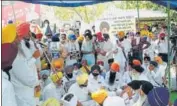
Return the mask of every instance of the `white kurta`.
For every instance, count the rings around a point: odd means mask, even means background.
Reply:
[[[50,98],[54,98],[58,100],[60,100],[60,97],[59,99],[57,95],[57,91],[56,87],[53,82],[49,84],[45,87],[44,88],[42,94],[42,100],[45,101]]]
[[[34,89],[34,88],[38,82],[37,73],[36,68],[31,67],[34,65],[32,65],[31,65],[30,61],[29,61],[19,52],[17,55],[16,59],[14,61],[12,67],[13,65],[12,71],[10,71],[11,77],[11,81],[14,87],[15,94],[16,96],[17,104],[20,106],[35,106]],[[35,60],[36,59],[33,59],[31,60],[33,64],[34,64]]]
[[[151,44],[148,48],[143,51],[143,52],[149,56],[151,60],[152,61],[153,61],[155,56],[157,55],[156,52],[156,45],[155,41],[152,41],[150,42]]]
[[[17,106],[15,95],[13,85],[12,86],[11,82],[9,82],[8,77],[6,73],[2,71],[2,106]]]
[[[88,88],[91,93],[96,91],[100,90],[101,87],[106,87],[105,81],[103,77],[102,77],[100,74],[96,80],[92,74],[90,74],[88,80]],[[93,87],[93,85],[94,85],[94,86]]]
[[[108,96],[105,100],[103,104],[103,106],[126,106],[123,98],[116,96],[110,97]]]
[[[73,84],[76,82],[76,77],[73,73],[73,77],[71,78],[66,78],[66,76],[64,76],[62,80],[63,80],[63,81],[64,88],[67,92],[68,90],[71,86]]]
[[[76,83],[74,84],[70,87],[70,88],[68,92],[71,93],[72,93],[78,98],[79,102],[81,102],[83,106],[88,106],[92,105],[93,106],[95,103],[93,100],[92,101],[89,95],[88,96],[89,92],[89,91],[87,87],[83,88],[80,88],[78,84]]]
[[[123,73],[125,69],[125,64],[126,60],[123,53],[121,48],[116,45],[115,45],[113,50],[117,50],[117,53],[113,54],[114,60],[115,62],[119,63],[120,67],[120,71],[123,75]]]
[[[131,44],[131,43],[128,39],[124,39],[121,43],[120,41],[121,44],[124,48],[125,53],[128,58],[128,53],[132,47]]]
[[[163,82],[162,78],[163,76],[161,70],[157,69],[156,70],[150,71],[148,71],[147,76],[149,80],[153,85],[153,86],[160,87],[161,87]]]
[[[69,53],[77,51],[80,51],[78,42],[76,40],[74,43],[68,42],[66,46],[68,54]],[[66,61],[66,66],[70,65],[74,65],[72,64],[77,63],[77,59],[73,59],[69,58],[72,56],[67,56]]]
[[[113,49],[113,45],[111,41],[109,39],[108,41],[100,42],[99,43],[101,51],[105,51],[106,53],[106,55],[104,56],[100,54],[98,54],[97,59],[97,61],[103,61],[104,62],[104,66],[106,70],[109,70],[109,66],[108,61],[109,59],[113,58],[112,49]]]

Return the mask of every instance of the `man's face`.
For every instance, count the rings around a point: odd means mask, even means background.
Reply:
[[[151,71],[155,69],[155,67],[151,64],[150,63],[149,70]]]

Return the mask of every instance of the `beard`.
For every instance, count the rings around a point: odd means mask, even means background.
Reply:
[[[114,72],[110,72],[109,80],[109,84],[112,85],[113,85],[116,77],[116,73]]]
[[[29,39],[25,39],[24,42],[25,40],[25,45],[29,50],[30,48],[30,46]]]

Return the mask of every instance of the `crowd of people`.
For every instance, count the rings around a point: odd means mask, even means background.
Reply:
[[[140,31],[136,33],[130,32],[118,31],[118,33],[114,35],[107,33],[100,32],[96,33],[86,28],[84,35],[81,35],[72,30],[68,33],[52,34],[52,32],[44,33],[39,31],[35,33],[30,30],[30,23],[24,22],[16,24],[11,22],[2,29],[2,59],[1,63],[2,77],[2,106],[168,106],[177,105],[177,101],[174,103],[170,103],[170,93],[168,89],[168,84],[166,76],[166,72],[168,59],[168,42],[167,38],[166,27],[162,27],[162,30],[157,34],[155,34],[146,26]],[[115,45],[109,36],[114,36],[116,44]],[[175,84],[176,79],[172,79],[172,85]],[[173,65],[173,59],[169,62]],[[171,43],[169,47],[173,47]]]

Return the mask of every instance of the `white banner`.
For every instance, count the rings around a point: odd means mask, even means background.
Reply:
[[[99,19],[95,22],[95,24],[96,32],[109,33],[110,35],[114,35],[117,34],[118,31],[124,31],[126,32],[131,31],[136,32],[136,18],[133,16],[116,16],[114,17],[110,17]]]

